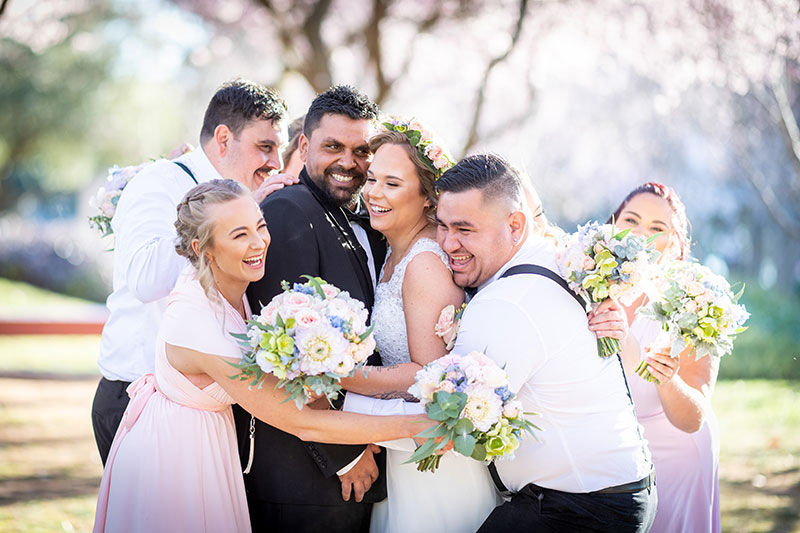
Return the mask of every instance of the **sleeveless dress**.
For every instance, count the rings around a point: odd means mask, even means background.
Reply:
[[[415,464],[405,464],[414,450],[413,441],[405,439],[412,446],[392,446],[395,441],[383,444],[394,448],[387,448],[387,499],[373,506],[370,531],[374,533],[427,532],[442,532],[455,533],[476,531],[496,506],[496,492],[487,467],[479,462],[452,452],[445,453],[435,473],[417,471]],[[422,238],[417,241],[397,265],[390,280],[378,284],[372,318],[376,343],[384,366],[411,362],[409,351],[402,294],[402,287],[407,265],[420,253],[433,252],[448,266],[448,259],[434,239]],[[405,412],[424,412],[420,404],[406,403]]]
[[[658,507],[651,533],[710,532],[716,533],[720,531],[720,511],[718,469],[719,455],[719,440],[717,422],[713,412],[709,413],[700,429],[694,433],[685,433],[671,424],[664,413],[655,385],[635,375],[628,380],[639,422],[644,427],[644,435],[648,442],[655,468],[658,494]],[[630,332],[642,347],[642,358],[644,358],[643,348],[654,341],[660,330],[660,323],[637,315],[630,327]]]
[[[131,384],[128,390],[131,399],[112,445],[101,483],[94,526],[94,532],[247,532],[251,530],[231,408],[234,401],[215,381],[201,390],[167,362],[165,343],[227,357],[240,357],[241,349],[228,332],[244,333],[246,328],[245,322],[227,302],[211,304],[195,276],[191,266],[183,272],[170,296],[157,339],[155,373],[146,375]]]

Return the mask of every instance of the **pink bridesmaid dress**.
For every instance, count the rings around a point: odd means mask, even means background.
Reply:
[[[719,443],[717,421],[713,412],[709,414],[701,428],[696,433],[685,433],[671,424],[664,413],[655,385],[634,374],[628,378],[630,388],[639,422],[643,427],[655,468],[658,497],[658,507],[651,533],[667,532],[671,533],[688,532],[696,533],[720,531],[719,483],[718,478]],[[654,340],[660,331],[660,323],[638,316],[631,325],[630,332],[638,341],[642,349]]]
[[[194,269],[190,266],[182,274],[169,298],[158,336],[154,374],[145,375],[127,388],[131,399],[113,443],[101,482],[94,527],[94,532],[247,532],[251,530],[231,408],[234,401],[215,381],[201,389],[170,365],[165,354],[165,343],[226,357],[240,358],[241,350],[229,332],[243,333],[246,328],[245,322],[226,301],[211,302],[194,276]]]

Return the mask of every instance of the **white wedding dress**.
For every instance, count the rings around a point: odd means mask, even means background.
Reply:
[[[376,533],[475,532],[498,503],[497,495],[487,467],[481,463],[451,451],[443,455],[436,473],[417,471],[415,464],[405,464],[416,447],[412,438],[380,444],[386,447],[387,488],[388,498],[373,507],[370,531]],[[376,343],[384,366],[388,366],[410,362],[402,292],[403,280],[407,266],[416,255],[425,252],[433,252],[447,265],[449,260],[437,243],[431,239],[423,238],[417,241],[397,265],[390,280],[378,284],[372,318]],[[424,412],[422,405],[401,400],[380,400],[349,393],[345,397],[345,410],[370,414],[407,414]]]

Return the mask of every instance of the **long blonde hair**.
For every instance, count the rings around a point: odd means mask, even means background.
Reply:
[[[175,225],[178,237],[175,247],[178,254],[187,258],[197,270],[197,278],[210,300],[215,301],[219,300],[218,292],[214,289],[215,285],[213,274],[208,259],[207,251],[213,246],[214,221],[209,213],[209,207],[231,201],[251,194],[235,181],[224,179],[216,179],[198,185],[187,192],[183,199],[177,207],[177,218]],[[198,253],[193,250],[192,243],[196,238],[198,242]]]

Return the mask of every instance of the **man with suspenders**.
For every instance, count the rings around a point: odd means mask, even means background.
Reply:
[[[186,193],[197,184],[214,179],[233,179],[252,190],[258,203],[272,191],[297,182],[296,178],[281,174],[269,175],[282,167],[280,149],[286,141],[287,108],[282,98],[272,89],[245,80],[236,80],[223,85],[212,98],[206,110],[198,148],[174,161],[159,160],[140,171],[124,189],[111,224],[114,231],[113,291],[107,300],[110,316],[103,330],[98,365],[102,375],[92,406],[92,420],[96,442],[104,465],[120,421],[128,402],[127,388],[130,382],[154,370],[155,338],[167,298],[181,271],[189,263],[175,252],[175,231],[176,207]]]
[[[626,329],[624,312],[613,302],[594,313],[590,327],[584,305],[556,273],[556,245],[525,209],[520,174],[499,156],[483,154],[465,158],[436,181],[440,197],[437,209],[439,243],[449,257],[455,281],[460,286],[476,290],[463,315],[453,353],[484,351],[506,370],[525,411],[541,414],[532,421],[542,429],[537,440],[524,438],[513,460],[498,461],[491,470],[494,482],[508,500],[493,511],[479,531],[648,531],[655,514],[657,498],[650,454],[640,431],[619,357],[599,358],[595,336],[620,336]]]

